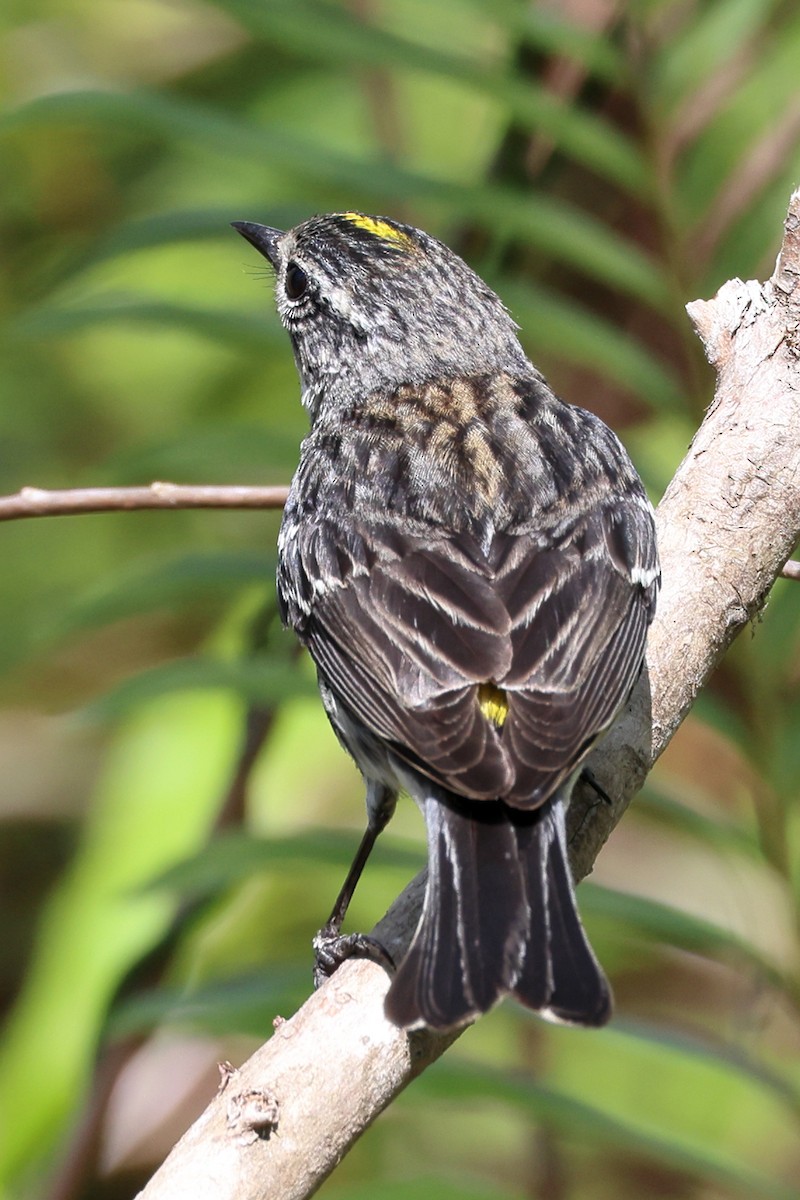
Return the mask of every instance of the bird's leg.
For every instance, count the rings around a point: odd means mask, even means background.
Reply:
[[[369,784],[367,802],[369,817],[367,827],[328,920],[315,936],[312,943],[315,955],[314,985],[317,989],[347,959],[353,957],[368,958],[394,972],[395,964],[390,954],[376,939],[362,933],[342,934],[341,928],[360,877],[377,839],[394,811],[396,796],[383,786]]]

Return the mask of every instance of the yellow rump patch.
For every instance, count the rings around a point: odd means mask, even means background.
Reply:
[[[378,219],[352,211],[348,211],[341,214],[342,217],[357,227],[379,238],[395,242],[399,244],[409,246],[413,244],[409,236],[386,221]]]
[[[509,706],[506,692],[491,683],[483,683],[478,688],[477,695],[479,707],[484,717],[498,728],[502,728],[508,715]]]

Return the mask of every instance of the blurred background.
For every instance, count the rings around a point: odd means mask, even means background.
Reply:
[[[686,301],[712,295],[729,276],[767,278],[775,260],[790,192],[800,177],[800,11],[792,0],[552,0],[5,0],[0,18],[0,490],[151,482],[288,483],[305,425],[290,349],[273,312],[270,275],[227,223],[240,218],[287,226],[316,212],[357,208],[417,223],[450,243],[501,293],[521,326],[525,347],[563,397],[595,410],[620,432],[657,501],[713,395],[713,378],[683,311]],[[308,994],[312,935],[326,915],[364,823],[361,782],[326,727],[309,666],[274,620],[275,512],[159,512],[16,521],[0,532],[0,900],[1,904],[0,1193],[14,1200],[131,1197],[216,1089],[218,1060],[240,1061]],[[800,584],[777,583],[763,618],[731,651],[579,892],[588,930],[617,992],[617,1018],[604,1032],[553,1029],[507,1003],[483,1020],[381,1117],[320,1191],[325,1200],[421,1197],[512,1200],[712,1200],[800,1196],[800,959],[798,850],[800,777]],[[407,801],[375,854],[348,921],[368,929],[424,860],[421,820]]]

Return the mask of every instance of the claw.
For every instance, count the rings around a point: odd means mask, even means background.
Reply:
[[[324,926],[315,936],[312,942],[315,955],[313,978],[315,990],[319,988],[325,980],[331,977],[342,963],[350,958],[365,958],[377,963],[393,975],[396,969],[396,965],[391,955],[378,940],[368,935],[357,933],[343,935],[329,926]]]

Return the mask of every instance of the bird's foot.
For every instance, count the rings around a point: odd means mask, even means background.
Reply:
[[[396,970],[396,966],[390,954],[378,940],[366,934],[356,933],[343,935],[334,927],[326,924],[315,936],[312,941],[315,957],[313,977],[315,989],[319,988],[338,968],[343,962],[350,958],[366,958],[379,964],[392,974]]]

